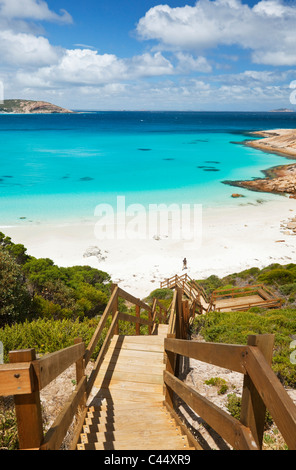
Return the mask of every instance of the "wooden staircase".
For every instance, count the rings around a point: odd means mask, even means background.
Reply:
[[[187,436],[182,434],[181,429],[163,404],[164,398],[163,372],[165,367],[164,348],[164,339],[167,335],[168,325],[158,325],[153,336],[113,336],[108,350],[96,380],[84,425],[76,449],[80,450],[189,450],[190,448]]]

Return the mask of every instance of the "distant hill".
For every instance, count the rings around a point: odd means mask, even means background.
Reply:
[[[294,110],[286,108],[282,108],[273,110],[269,111],[271,112],[277,112],[290,113],[294,112]]]
[[[41,114],[45,113],[45,114],[68,113],[73,113],[73,111],[66,109],[60,107],[50,103],[42,101],[23,100],[17,99],[11,100],[4,100],[3,104],[0,104],[0,113],[5,114]]]

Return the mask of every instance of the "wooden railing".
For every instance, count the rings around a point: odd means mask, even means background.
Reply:
[[[215,311],[219,311],[226,308],[225,306],[220,308],[216,306],[217,300],[225,300],[230,299],[241,298],[245,297],[246,301],[238,306],[232,309],[238,310],[242,310],[247,309],[254,306],[279,307],[281,306],[283,301],[278,297],[273,294],[266,286],[262,284],[257,285],[252,285],[241,287],[233,287],[222,289],[218,289],[213,292],[211,296],[211,303]],[[252,295],[257,295],[263,299],[261,300],[248,302],[248,296]]]
[[[167,356],[167,365],[164,374],[164,382],[166,386],[165,404],[171,413],[176,413],[174,409],[174,393],[184,401],[190,408],[235,449],[242,450],[258,450],[262,448],[262,442],[266,411],[268,409],[290,450],[296,450],[296,406],[277,378],[270,366],[274,341],[274,335],[255,335],[249,337],[248,345],[234,345],[210,343],[203,343],[171,338],[165,339],[165,349]],[[244,380],[240,421],[236,419],[219,408],[196,391],[176,377],[177,361],[181,356],[199,360],[244,374]],[[198,450],[200,446],[188,429],[187,434],[192,445]]]
[[[20,449],[59,450],[70,427],[76,417],[76,429],[73,436],[73,449],[78,438],[87,409],[86,404],[90,394],[113,335],[119,332],[119,321],[125,321],[135,323],[136,334],[140,335],[140,325],[148,326],[149,334],[152,334],[157,322],[167,322],[167,310],[161,302],[154,298],[152,307],[145,303],[113,284],[112,294],[98,325],[88,346],[78,337],[73,346],[37,359],[34,349],[10,352],[9,357],[10,364],[0,365],[0,396],[14,396]],[[51,427],[44,437],[40,393],[43,389],[73,364],[76,364],[76,389]],[[112,320],[102,346],[96,359],[90,377],[86,378],[85,369],[91,359],[98,343],[101,339],[104,328],[111,314]],[[124,299],[135,306],[135,316],[118,311],[118,298]],[[141,310],[145,310],[148,314],[148,320],[141,317]]]
[[[293,402],[271,369],[271,362],[274,339],[274,335],[251,335],[247,345],[233,345],[187,341],[188,327],[195,314],[195,306],[183,300],[182,287],[176,287],[170,308],[166,309],[162,303],[155,298],[151,306],[134,297],[117,286],[113,285],[110,299],[88,346],[78,337],[73,346],[37,359],[34,349],[10,352],[9,357],[10,363],[0,366],[0,396],[14,395],[20,449],[59,450],[70,427],[76,417],[76,423],[72,439],[72,449],[76,446],[87,409],[86,405],[90,394],[113,335],[118,333],[118,321],[126,321],[135,323],[136,334],[140,334],[140,325],[148,326],[149,334],[152,334],[158,322],[168,322],[168,336],[164,344],[166,356],[166,369],[164,373],[164,382],[166,389],[165,404],[170,412],[183,428],[191,443],[197,450],[201,447],[189,430],[181,423],[174,407],[174,393],[178,395],[185,403],[235,449],[261,450],[266,408],[269,411],[290,449],[296,449],[296,408]],[[202,361],[242,373],[244,377],[241,418],[237,420],[213,404],[177,377],[178,366],[182,356]],[[42,414],[40,399],[40,391],[73,364],[76,366],[76,388],[52,426],[44,436]],[[110,314],[112,319],[89,378],[86,377],[85,370],[100,340]],[[135,316],[120,312],[118,302],[120,297],[135,306]],[[141,318],[141,309],[148,313],[148,318]]]
[[[181,276],[176,275],[172,277],[161,282],[160,287],[165,288],[174,289],[178,287],[181,288],[183,293],[193,302],[195,302],[196,308],[198,309],[198,313],[203,313],[204,311],[208,311],[209,307],[209,302],[208,297],[203,287],[190,278],[190,277],[187,273]]]

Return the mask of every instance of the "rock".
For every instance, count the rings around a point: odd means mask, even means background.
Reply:
[[[289,222],[286,227],[287,228],[291,230],[292,230],[296,229],[296,222]]]
[[[235,198],[246,197],[244,195],[236,193],[234,193],[230,196],[233,198]]]

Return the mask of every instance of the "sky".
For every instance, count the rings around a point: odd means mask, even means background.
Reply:
[[[48,101],[70,109],[81,110],[161,110],[204,111],[265,111],[281,108],[296,109],[290,96],[295,95],[296,81],[296,0],[285,1],[281,0],[169,0],[163,3],[152,0],[26,0],[0,0],[0,80],[3,86],[5,99],[17,98]]]

